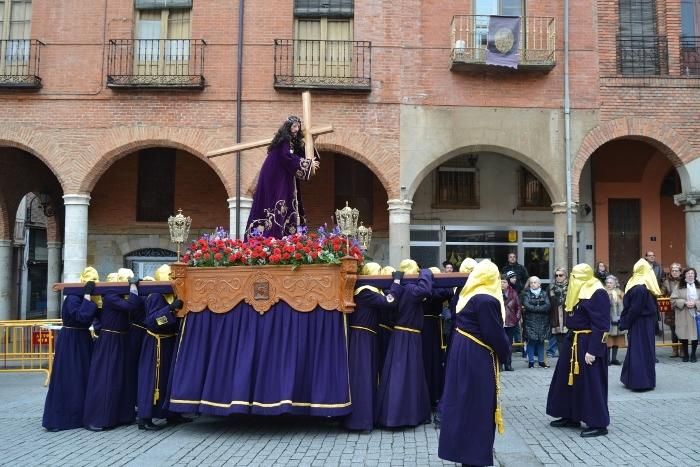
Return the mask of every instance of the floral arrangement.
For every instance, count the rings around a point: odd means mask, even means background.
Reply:
[[[211,234],[205,234],[197,240],[192,241],[182,257],[182,261],[193,267],[220,267],[270,265],[339,264],[344,256],[349,255],[358,260],[360,267],[364,261],[364,256],[357,240],[351,238],[348,246],[347,237],[341,234],[338,226],[328,232],[326,226],[321,226],[313,233],[301,228],[299,233],[278,239],[272,237],[250,236],[247,241],[230,238],[227,232],[220,226]]]

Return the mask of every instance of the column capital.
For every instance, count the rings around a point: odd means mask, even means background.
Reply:
[[[0,239],[0,247],[11,247],[12,245],[12,240],[4,239]]]
[[[242,196],[241,198],[240,196],[240,204],[241,208],[251,208],[253,203],[253,199],[251,198],[246,197]],[[239,198],[233,197],[227,199],[228,205],[229,205],[229,209],[234,209],[236,208],[238,204],[237,202]]]
[[[409,215],[412,208],[412,201],[408,200],[395,199],[391,199],[387,201],[388,206],[388,210],[391,214],[393,213],[402,214],[404,213]]]
[[[47,249],[59,249],[63,246],[63,242],[48,241],[47,242]]]
[[[74,193],[72,194],[67,194],[63,195],[64,205],[84,205],[89,206],[91,198],[90,194],[86,193]]]
[[[567,210],[567,202],[558,202],[551,204],[553,214],[566,214]],[[578,210],[578,203],[572,201],[571,208],[572,214],[576,214]]]
[[[700,202],[700,192],[695,191],[691,192],[681,193],[674,196],[674,205],[685,207],[685,211],[700,211],[700,205],[697,204]]]

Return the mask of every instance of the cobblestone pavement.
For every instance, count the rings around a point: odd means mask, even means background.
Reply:
[[[82,429],[49,434],[40,427],[44,396],[43,376],[35,374],[0,373],[0,465],[24,466],[47,465],[75,466],[90,465],[195,465],[199,466],[220,465],[380,465],[384,466],[415,465],[453,465],[437,458],[438,431],[431,425],[399,431],[374,430],[371,434],[347,433],[330,420],[286,417],[266,418],[237,417],[219,418],[200,417],[193,423],[155,432],[139,431],[135,425],[96,434]],[[515,372],[503,374],[503,404],[505,412],[506,434],[496,437],[495,455],[499,466],[572,465],[700,465],[700,444],[696,441],[700,428],[700,364],[683,363],[670,357],[670,349],[661,349],[657,369],[657,389],[651,392],[635,393],[625,390],[619,382],[620,367],[610,368],[610,410],[612,420],[608,437],[581,439],[578,430],[550,428],[545,411],[546,396],[553,369],[529,368],[519,356],[514,358]]]

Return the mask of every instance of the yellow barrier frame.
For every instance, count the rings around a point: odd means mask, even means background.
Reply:
[[[63,324],[60,319],[44,319],[42,320],[18,320],[0,321],[0,372],[46,372],[44,387],[48,385],[51,375],[55,350],[55,331],[47,326]],[[39,332],[40,342],[35,343],[33,337]],[[43,342],[43,336],[48,336],[48,342]]]

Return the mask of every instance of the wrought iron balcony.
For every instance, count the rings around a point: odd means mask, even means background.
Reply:
[[[205,41],[197,39],[114,39],[109,41],[107,86],[111,88],[121,88],[172,89],[176,88],[189,89],[203,89],[205,82],[203,74]]]
[[[452,18],[451,27],[451,70],[477,71],[491,66],[486,64],[487,42],[490,16],[484,15],[457,15]],[[554,17],[543,17],[526,16],[521,17],[519,61],[518,70],[531,71],[550,71],[555,65],[556,34],[555,21]]]
[[[12,39],[8,40],[0,40],[0,88],[23,89],[37,89],[41,88],[41,79],[39,76],[40,48],[45,44],[37,40],[31,39]]]
[[[682,36],[680,39],[680,71],[682,76],[700,76],[700,36]]]
[[[666,36],[650,35],[640,35],[636,36],[628,35],[617,35],[617,70],[620,75],[629,76],[659,76],[668,74],[668,53],[667,40]]]
[[[371,91],[371,42],[363,41],[307,40],[275,39],[274,44],[274,88],[330,89],[360,91]]]

